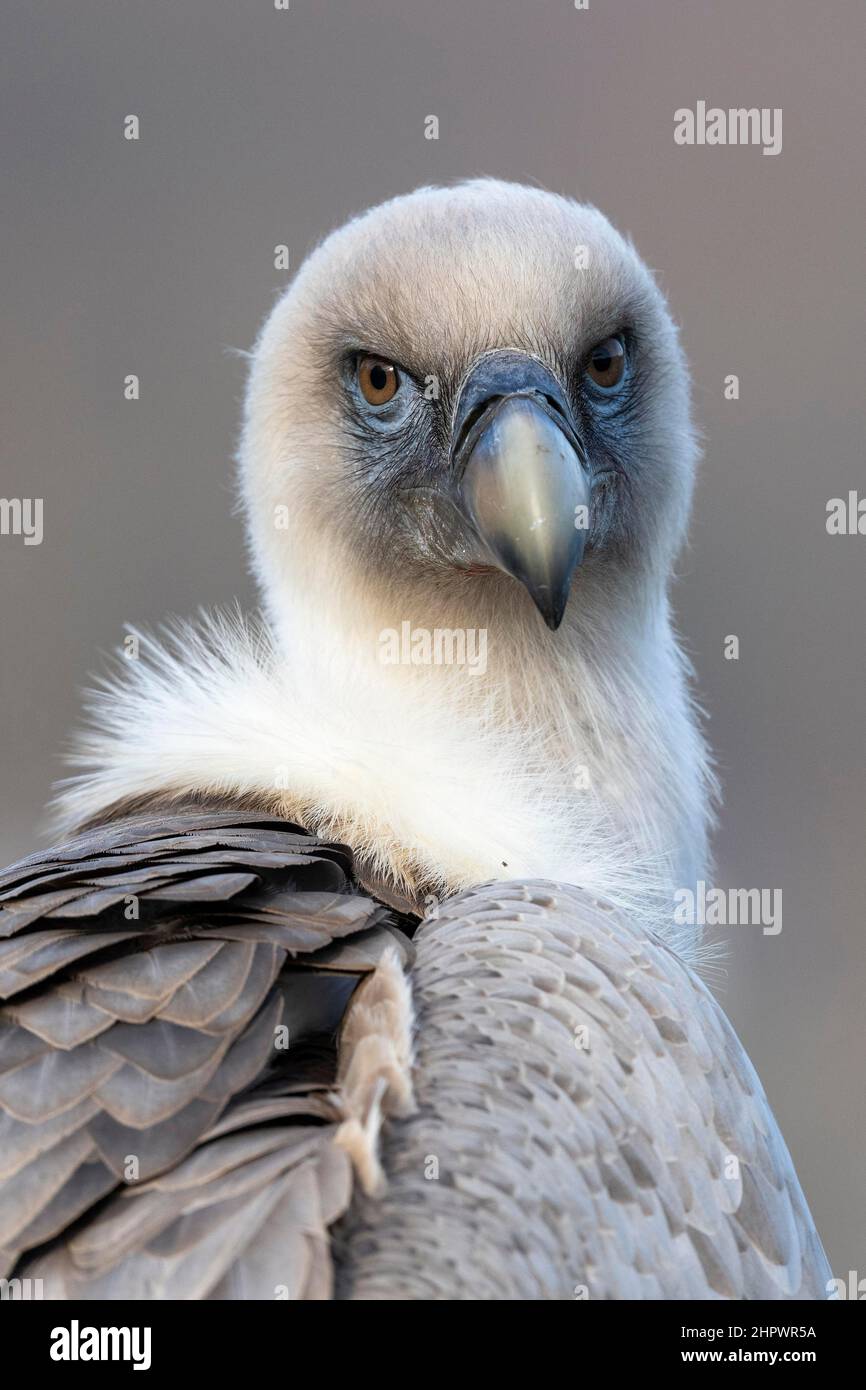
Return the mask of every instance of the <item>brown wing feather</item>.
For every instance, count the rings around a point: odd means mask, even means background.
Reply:
[[[258,812],[195,810],[150,814],[88,829],[67,844],[15,864],[0,877],[0,1249],[5,1267],[43,1278],[46,1297],[275,1297],[328,1297],[332,1279],[327,1230],[349,1203],[350,1159],[333,1141],[344,1115],[326,1090],[336,1078],[336,1035],[357,983],[396,945],[411,950],[398,915],[358,891],[346,847],[322,843],[280,820]]]

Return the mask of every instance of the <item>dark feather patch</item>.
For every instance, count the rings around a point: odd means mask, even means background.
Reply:
[[[261,812],[196,808],[159,814],[148,810],[119,822],[89,827],[67,843],[21,861],[0,875],[0,1187],[0,1240],[6,1268],[36,1260],[46,1271],[46,1296],[146,1296],[221,1297],[239,1281],[233,1262],[275,1212],[283,1226],[285,1255],[260,1261],[269,1278],[280,1263],[293,1296],[320,1296],[331,1287],[325,1228],[345,1208],[350,1189],[347,1160],[330,1143],[340,1116],[322,1090],[335,1081],[335,1038],[357,982],[396,943],[408,960],[410,922],[359,891],[347,847],[319,842],[295,826]],[[252,1266],[247,1260],[242,1282],[248,1289]],[[169,1187],[150,1185],[171,1173]]]

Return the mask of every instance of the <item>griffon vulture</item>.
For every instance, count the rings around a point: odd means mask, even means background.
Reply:
[[[704,874],[714,785],[669,610],[668,581],[687,526],[696,454],[686,366],[662,295],[632,246],[594,209],[535,189],[485,181],[406,195],[349,222],[312,254],[267,321],[253,356],[239,463],[250,550],[266,611],[261,625],[221,617],[150,639],[97,694],[62,806],[70,839],[7,870],[0,895],[0,1245],[5,1273],[43,1279],[45,1297],[322,1299],[824,1298],[830,1272],[786,1148],[751,1065],[718,1006],[694,972],[697,933],[671,930],[673,892]]]

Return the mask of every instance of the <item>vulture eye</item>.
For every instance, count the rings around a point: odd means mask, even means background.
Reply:
[[[398,390],[400,379],[396,368],[393,363],[372,355],[365,355],[359,358],[357,366],[357,378],[360,389],[366,401],[372,406],[381,406],[392,400]]]
[[[624,346],[620,337],[610,337],[596,346],[591,352],[587,368],[590,377],[595,384],[603,389],[610,390],[619,385],[624,374],[625,360]]]

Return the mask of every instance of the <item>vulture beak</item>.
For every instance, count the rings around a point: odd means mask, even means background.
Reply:
[[[472,368],[459,391],[452,431],[451,466],[452,496],[479,543],[479,561],[495,565],[523,584],[551,631],[558,629],[567,603],[573,574],[583,556],[589,500],[586,453],[577,432],[570,406],[559,381],[545,365],[524,353],[508,351],[486,354]]]

